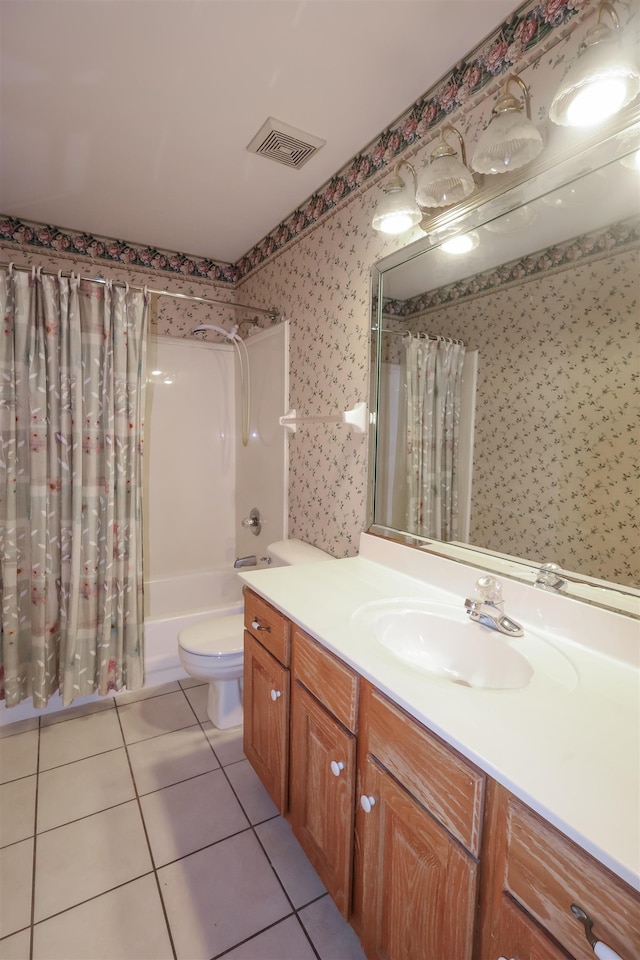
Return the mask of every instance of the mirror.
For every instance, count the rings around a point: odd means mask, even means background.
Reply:
[[[637,615],[640,611],[640,571],[638,427],[640,362],[637,331],[640,299],[640,172],[637,165],[640,124],[621,129],[500,192],[498,188],[461,210],[446,212],[430,225],[428,235],[376,264],[372,272],[371,387],[372,434],[370,440],[369,531],[519,579],[534,583],[541,564],[553,562],[562,568],[563,592],[582,600]],[[455,412],[455,470],[446,483],[453,486],[456,516],[451,535],[416,521],[413,501],[421,497],[407,479],[415,470],[407,458],[416,441],[415,406],[406,407],[416,375],[408,344],[435,342],[463,341],[465,360],[462,395]],[[457,256],[442,250],[447,238],[470,236],[473,249]]]

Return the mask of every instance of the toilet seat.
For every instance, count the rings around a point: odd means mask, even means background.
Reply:
[[[200,621],[180,631],[178,642],[180,647],[186,652],[202,656],[219,657],[225,657],[243,652],[243,636],[244,614],[234,614]]]

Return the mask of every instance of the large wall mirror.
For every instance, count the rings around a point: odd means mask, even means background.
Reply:
[[[638,167],[639,123],[618,129],[499,192],[497,188],[463,210],[440,217],[426,236],[376,264],[372,272],[371,418],[369,531],[532,583],[543,563],[559,564],[564,592],[586,601],[637,615],[640,610],[640,357],[638,333],[640,305],[640,171]],[[467,252],[449,252],[462,239]]]

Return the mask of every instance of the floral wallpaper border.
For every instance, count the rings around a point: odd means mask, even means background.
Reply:
[[[357,189],[362,186],[410,146],[416,143],[444,118],[460,107],[487,84],[506,72],[529,51],[591,4],[592,0],[544,0],[533,3],[529,0],[515,11],[496,31],[405,112],[400,120],[386,130],[235,264],[224,264],[208,259],[31,222],[0,214],[0,240],[46,249],[59,253],[71,253],[127,266],[232,284],[244,278],[276,252],[294,240]]]
[[[622,250],[640,241],[640,218],[634,217],[612,225],[605,229],[585,234],[529,255],[404,301],[391,299],[384,301],[383,311],[385,315],[397,318],[407,318],[434,308],[480,294],[512,282],[518,282],[569,265],[574,265],[589,258]]]

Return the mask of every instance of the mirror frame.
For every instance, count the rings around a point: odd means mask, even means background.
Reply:
[[[434,246],[426,235],[374,263],[370,271],[369,398],[370,420],[368,454],[367,513],[366,532],[398,543],[527,584],[534,584],[541,562],[536,563],[470,545],[451,544],[410,534],[375,522],[374,516],[377,481],[378,423],[382,353],[382,298],[384,274],[392,268],[421,255]],[[635,138],[640,146],[640,110],[635,105],[632,110],[624,111],[605,128],[601,128],[571,147],[527,168],[519,174],[506,174],[499,183],[481,184],[480,189],[467,202],[448,209],[430,221],[434,231],[441,227],[462,223],[486,204],[497,199],[504,200],[512,192],[513,204],[507,202],[500,212],[505,213],[549,191],[560,187],[572,179],[568,169],[589,158],[593,165],[573,173],[573,178],[604,166],[622,155],[621,146],[628,138]],[[640,619],[640,589],[562,570],[562,576],[568,585],[560,595]],[[539,178],[545,174],[544,192],[540,190]]]

